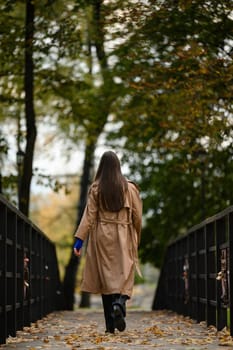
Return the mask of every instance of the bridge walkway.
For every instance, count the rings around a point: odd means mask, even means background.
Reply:
[[[18,332],[16,338],[9,337],[6,344],[0,346],[0,349],[32,350],[43,349],[73,350],[78,349],[89,350],[93,349],[98,350],[146,350],[150,349],[173,350],[222,350],[224,345],[225,350],[232,350],[233,342],[228,331],[224,330],[218,333],[214,327],[206,327],[205,323],[197,324],[193,320],[169,311],[145,311],[133,308],[128,310],[126,319],[127,323],[127,329],[123,332],[116,331],[115,334],[105,334],[105,329],[103,313],[101,309],[79,309],[75,311],[61,311],[51,313],[42,319]]]

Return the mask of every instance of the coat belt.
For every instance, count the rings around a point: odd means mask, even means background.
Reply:
[[[99,221],[99,222],[115,224],[124,224],[128,225],[132,224],[132,221],[114,220],[116,219],[113,220],[109,219],[105,219],[101,218]]]

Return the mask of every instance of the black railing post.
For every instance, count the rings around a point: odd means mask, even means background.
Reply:
[[[23,251],[24,237],[24,224],[23,220],[19,217],[17,217],[17,236],[16,249],[17,253],[16,256],[16,285],[17,283],[16,290],[16,320],[17,328],[23,328],[24,322],[23,304],[24,302],[24,256]]]
[[[230,212],[228,216],[228,224],[229,244],[229,275],[227,276],[229,281],[229,298],[230,318],[230,334],[233,335],[233,212]]]
[[[194,319],[196,319],[196,312],[197,308],[196,303],[197,294],[196,285],[196,250],[195,235],[195,231],[192,231],[190,234],[190,261],[191,259],[190,268],[190,317]]]
[[[197,230],[196,234],[197,240],[197,275],[198,279],[197,290],[198,296],[197,294],[198,306],[197,321],[200,322],[206,319],[206,266],[206,262],[205,255],[206,251],[205,246],[205,225],[203,225]]]
[[[189,315],[190,309],[189,311],[190,303],[190,279],[189,275],[190,275],[189,267],[190,263],[189,252],[189,236],[187,236],[186,239],[183,240],[183,264],[182,268],[183,286],[183,300],[182,306],[183,304],[182,310],[182,314],[186,315],[185,316]]]
[[[43,286],[43,260],[44,256],[43,247],[43,236],[40,237],[39,248],[38,246],[40,254],[39,269],[39,276],[40,274],[39,286],[40,302],[41,308],[41,318],[44,314],[44,303]]]
[[[217,253],[216,255],[217,261],[217,270],[218,274],[223,273],[222,268],[222,261],[225,255],[226,261],[227,259],[227,249],[229,246],[228,241],[226,235],[226,216],[223,217],[219,218],[216,222],[216,239],[217,245],[216,249]],[[224,280],[224,276],[222,275],[220,280],[218,281],[217,286],[217,329],[220,330],[227,324],[227,305],[224,305],[223,286]]]
[[[191,312],[191,281],[190,272],[191,256],[191,252],[190,235],[187,235],[187,258],[186,262],[187,276],[186,295],[186,299],[185,297],[184,301],[186,305],[186,309],[185,316],[190,316]]]
[[[30,262],[31,258],[30,254],[31,250],[31,226],[30,226],[25,223],[24,224],[24,267],[25,265],[24,274],[24,306],[23,310],[24,318],[24,323],[25,327],[30,325],[31,315],[30,290],[31,286],[30,269]]]
[[[35,311],[36,305],[36,297],[35,274],[35,254],[34,245],[35,235],[34,228],[33,226],[30,232],[30,241],[31,245],[30,250],[30,294],[31,314],[31,320],[33,323],[36,319],[36,309]]]
[[[206,275],[207,273],[206,279],[207,307],[206,316],[207,326],[212,325],[216,326],[216,299],[217,301],[216,292],[216,278],[217,274],[216,259],[216,242],[215,221],[213,222],[207,223],[206,228],[206,270]]]
[[[6,335],[10,334],[13,338],[16,334],[17,327],[16,326],[16,290],[17,286],[16,281],[16,261],[17,251],[16,247],[17,235],[16,216],[15,213],[8,209],[7,214],[7,234],[9,233],[9,236],[7,238],[7,264],[6,268],[7,280],[7,314],[8,312],[7,319],[7,332],[10,332]],[[9,227],[9,231],[8,230]]]
[[[0,326],[1,324],[0,331],[0,344],[5,342],[5,340],[7,336],[7,327],[6,306],[7,302],[6,293],[6,288],[7,284],[6,279],[6,246],[6,216],[7,218],[6,212],[6,208],[0,201],[0,258],[0,291]]]

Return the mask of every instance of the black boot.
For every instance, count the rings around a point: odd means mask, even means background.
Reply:
[[[126,327],[125,319],[124,319],[126,316],[126,300],[130,298],[126,295],[122,295],[118,294],[114,296],[113,306],[114,324],[115,327],[120,331],[124,331]]]
[[[114,326],[113,309],[112,303],[113,301],[113,296],[111,295],[102,295],[102,301],[104,310],[104,314],[106,326],[106,333],[114,333]]]

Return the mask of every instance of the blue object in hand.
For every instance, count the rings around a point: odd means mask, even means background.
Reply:
[[[74,245],[74,247],[75,249],[80,250],[81,249],[83,244],[83,240],[79,238],[78,237]]]

